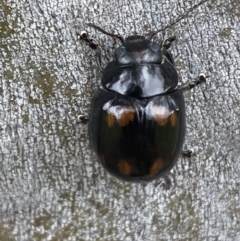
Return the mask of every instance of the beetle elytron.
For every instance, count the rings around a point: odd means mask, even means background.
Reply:
[[[94,151],[97,155],[100,162],[108,172],[120,179],[133,182],[150,181],[164,175],[173,167],[182,151],[183,144],[185,133],[185,106],[182,91],[186,89],[190,89],[201,83],[205,82],[207,77],[201,73],[198,79],[183,86],[178,87],[178,75],[175,68],[173,58],[168,49],[176,37],[172,37],[165,39],[160,46],[151,40],[156,33],[166,29],[166,28],[150,33],[147,38],[139,35],[130,36],[124,39],[119,35],[111,34],[97,26],[90,24],[94,28],[120,41],[122,45],[114,51],[114,60],[103,69],[101,59],[101,49],[97,42],[93,39],[84,31],[79,35],[80,39],[84,40],[91,48],[96,50],[96,57],[97,63],[102,73],[101,88],[94,94],[89,122],[89,128],[90,142]],[[81,116],[82,122],[88,121],[88,118]],[[191,151],[185,151],[184,154],[191,154]],[[182,15],[174,24],[184,17]],[[204,2],[204,1],[199,4],[194,6],[191,10]]]

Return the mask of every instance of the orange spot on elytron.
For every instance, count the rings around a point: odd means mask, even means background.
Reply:
[[[168,109],[164,106],[153,106],[152,109],[152,114],[153,118],[157,123],[158,125],[163,126],[167,124],[168,120],[169,113]]]
[[[130,107],[122,109],[121,109],[117,119],[118,122],[121,127],[128,125],[131,121],[133,121],[135,116],[135,112],[133,108],[134,107]]]
[[[113,113],[107,113],[107,123],[108,127],[112,127],[116,119],[116,118]]]
[[[169,119],[170,123],[173,128],[176,124],[177,120],[177,113],[178,112],[174,111],[170,114]]]
[[[118,163],[119,172],[123,175],[128,176],[131,174],[131,167],[127,161],[123,159],[120,159]]]
[[[129,107],[122,107],[118,109],[116,107],[116,111],[114,112],[110,112],[110,110],[107,114],[107,125],[110,127],[112,127],[116,121],[117,121],[121,128],[127,125],[132,121],[134,120],[135,114],[135,110],[131,106]]]
[[[162,159],[160,158],[156,160],[155,161],[150,168],[149,172],[150,172],[149,174],[154,176],[155,175],[159,173],[164,167],[165,165],[165,161]]]

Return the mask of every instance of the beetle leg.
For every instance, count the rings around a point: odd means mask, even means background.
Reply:
[[[92,38],[90,38],[86,31],[83,31],[79,34],[78,32],[78,39],[85,41],[89,46],[91,48],[95,50],[96,50],[96,61],[98,66],[102,73],[103,70],[102,65],[102,57],[101,59],[102,52],[101,48],[96,40]]]
[[[96,50],[96,60],[98,67],[102,73],[103,70],[102,63],[102,57],[101,59],[102,54],[102,50],[100,46],[98,46]]]
[[[168,52],[166,48],[163,48],[162,51],[163,55],[165,55],[165,56],[170,62],[171,63],[175,66],[175,62],[173,57],[171,53],[169,51]]]
[[[198,78],[198,79],[195,80],[181,86],[179,86],[179,90],[180,89],[183,91],[189,90],[207,81],[205,80],[209,77],[211,76],[206,76],[206,75],[201,73]]]
[[[80,35],[79,33],[77,33],[78,37],[78,39],[85,41],[89,46],[91,48],[95,50],[99,45],[95,39],[89,37],[89,36],[86,31],[81,31]]]
[[[165,55],[170,62],[174,65],[175,65],[175,64],[172,54],[168,51],[166,50],[169,49],[172,43],[176,38],[177,37],[173,36],[171,37],[170,37],[164,40],[162,44],[162,51],[163,55]]]
[[[88,123],[89,119],[89,117],[84,115],[78,115],[77,118],[78,122],[79,122],[83,124],[84,124]]]
[[[165,39],[162,44],[162,49],[165,48],[165,49],[169,49],[171,46],[172,42],[176,40],[176,37],[175,36],[171,36],[171,37]]]
[[[191,157],[195,154],[194,151],[195,150],[189,149],[185,150],[183,150],[181,154],[182,154],[183,157]]]

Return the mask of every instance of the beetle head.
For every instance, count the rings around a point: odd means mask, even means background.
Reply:
[[[161,63],[162,60],[162,56],[160,48],[158,44],[154,42],[152,42],[145,38],[144,36],[134,35],[135,36],[130,36],[126,38],[123,44],[123,45],[116,49],[115,54],[115,61],[120,64],[125,65],[141,63],[143,64],[152,63]]]

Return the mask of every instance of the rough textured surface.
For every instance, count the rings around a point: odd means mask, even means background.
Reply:
[[[119,45],[107,36],[86,27],[85,23],[89,22],[97,24],[107,30],[126,36],[135,33],[144,34],[167,25],[190,7],[193,1],[164,1],[160,4],[153,0],[135,1],[49,1],[15,1],[1,0],[0,5],[0,56],[1,60],[0,69],[0,108],[1,112],[0,119],[0,240],[84,240],[123,240],[127,241],[144,240],[240,240],[240,202],[239,198],[240,144],[240,59],[239,55],[240,9],[238,0],[223,0],[209,1],[178,24],[166,31],[166,36],[176,35],[179,40],[171,47],[182,83],[198,76],[199,72],[205,72],[211,74],[211,82],[185,94],[187,110],[187,122],[188,132],[185,147],[193,147],[198,154],[190,159],[180,159],[169,175],[172,184],[167,190],[163,179],[147,184],[132,184],[121,182],[108,175],[99,165],[89,146],[87,128],[76,123],[76,115],[89,112],[91,96],[99,85],[100,73],[97,69],[93,53],[85,44],[77,42],[76,29],[85,29],[90,31],[103,46],[105,63],[111,59],[111,52]],[[154,38],[160,43],[160,34]]]

